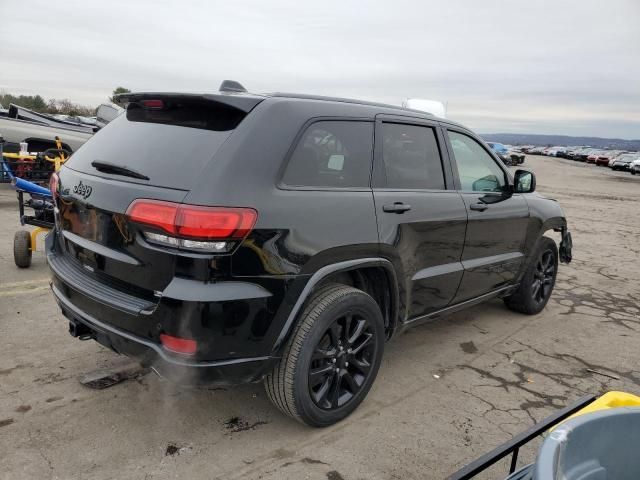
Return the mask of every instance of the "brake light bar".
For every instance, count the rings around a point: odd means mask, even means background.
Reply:
[[[142,100],[142,106],[149,109],[160,109],[164,108],[164,101],[159,99],[151,99],[147,100]]]
[[[257,219],[257,211],[251,208],[227,207],[209,207],[181,204],[164,201],[145,199],[137,199],[131,203],[126,213],[130,221],[157,229],[170,235],[149,231],[144,232],[145,238],[152,242],[159,243],[178,248],[202,251],[227,252],[236,244],[228,241],[241,241],[247,236],[254,226]]]

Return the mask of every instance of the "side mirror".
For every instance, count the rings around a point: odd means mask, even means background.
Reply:
[[[524,170],[516,170],[514,178],[514,193],[529,193],[535,191],[536,185],[536,178],[534,173],[530,171]]]

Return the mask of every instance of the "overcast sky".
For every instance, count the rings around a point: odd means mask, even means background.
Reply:
[[[16,94],[40,94],[47,98],[67,98],[81,104],[98,105],[119,85],[135,90],[215,91],[223,79],[236,79],[255,92],[285,91],[361,98],[397,104],[407,97],[437,99],[448,103],[448,116],[480,132],[517,132],[640,138],[640,0],[502,0],[373,1],[325,0],[318,2],[267,0],[262,1],[58,0],[0,0],[0,89]]]

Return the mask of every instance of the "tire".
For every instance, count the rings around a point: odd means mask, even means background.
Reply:
[[[636,175],[636,171],[632,169],[631,171],[630,169],[630,171],[632,175]]]
[[[31,244],[31,233],[25,230],[20,230],[14,234],[14,246],[13,244],[14,260],[15,264],[20,268],[28,268],[31,264],[32,257]]]
[[[534,315],[540,313],[545,307],[552,293],[555,283],[558,267],[558,250],[555,242],[551,239],[547,237],[542,237],[536,250],[524,274],[521,282],[517,290],[509,296],[504,298],[504,302],[509,309],[522,313],[530,315]]]
[[[264,381],[266,392],[272,403],[285,414],[312,427],[326,427],[343,419],[353,412],[366,396],[377,375],[385,345],[385,332],[383,318],[377,303],[365,292],[346,285],[332,284],[317,291],[308,302],[301,315],[293,333],[284,350],[282,359]],[[350,317],[350,327],[345,328]],[[350,335],[352,342],[347,341]]]

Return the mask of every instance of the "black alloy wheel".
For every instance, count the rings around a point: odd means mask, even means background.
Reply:
[[[384,321],[380,307],[372,297],[363,291],[347,285],[337,284],[328,284],[319,288],[308,301],[299,318],[298,323],[282,354],[281,360],[265,378],[265,388],[270,399],[283,413],[312,427],[326,427],[344,419],[357,408],[367,395],[376,377],[384,351],[386,337]]]
[[[339,408],[348,403],[360,390],[369,376],[376,352],[375,332],[368,319],[356,313],[350,313],[335,320],[326,331],[316,346],[312,356],[308,373],[308,382],[310,394],[313,401],[318,407],[327,410]]]
[[[531,293],[533,300],[539,303],[547,300],[552,291],[555,278],[556,266],[554,253],[550,248],[541,253],[537,261],[531,285]]]
[[[541,237],[535,252],[532,256],[524,273],[517,289],[504,299],[506,306],[512,310],[529,315],[534,315],[539,313],[544,309],[552,294],[558,269],[559,258],[557,245],[551,238]]]

